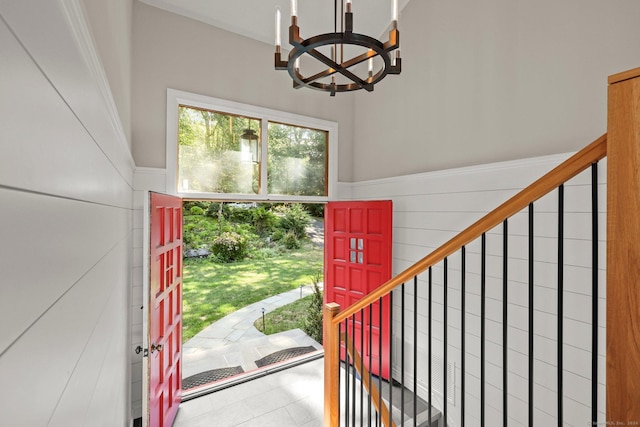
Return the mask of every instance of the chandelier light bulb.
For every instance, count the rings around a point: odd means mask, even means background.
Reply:
[[[392,22],[397,24],[398,18],[398,0],[392,0]]]
[[[297,0],[291,0],[291,16],[293,17],[297,17],[298,13],[297,6]]]
[[[275,23],[275,44],[278,48],[279,47],[281,46],[281,13],[279,8],[276,8]]]

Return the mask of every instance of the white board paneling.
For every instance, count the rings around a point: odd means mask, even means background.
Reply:
[[[0,222],[12,225],[3,229],[3,240],[12,244],[0,246],[0,269],[3,273],[3,283],[0,289],[0,322],[13,325],[11,329],[0,335],[0,352],[4,351],[7,347],[76,283],[108,252],[126,236],[131,225],[129,210],[10,190],[0,189],[0,199],[3,207],[0,211]]]
[[[393,273],[397,274],[428,254],[503,202],[559,164],[568,155],[563,155],[384,179],[351,184],[350,193],[354,200],[392,199],[394,205],[393,254]],[[565,399],[573,399],[577,405],[590,406],[590,393],[584,393],[590,380],[591,326],[592,225],[591,204],[591,174],[588,170],[565,184],[564,235],[564,271],[565,378]],[[557,354],[557,321],[558,191],[554,191],[534,203],[534,351],[535,425],[542,425],[555,417],[555,406],[550,409],[547,401],[555,402]],[[528,343],[529,337],[529,255],[528,208],[508,220],[508,322],[509,417],[513,422],[527,418]],[[485,273],[487,409],[487,422],[500,424],[502,417],[501,393],[503,286],[503,226],[499,225],[486,233]],[[467,422],[477,415],[480,374],[480,319],[481,247],[479,239],[466,245],[466,312],[465,317],[466,373],[457,374],[455,387],[459,388],[461,375],[467,377],[466,410]],[[461,255],[457,253],[448,257],[448,298],[447,302],[448,362],[460,367],[461,357]],[[601,285],[599,298],[601,370],[604,370],[604,269],[606,242],[606,161],[600,161],[598,179],[598,275]],[[433,267],[433,319],[432,342],[435,357],[442,358],[444,302],[444,270],[442,262]],[[426,343],[427,307],[427,273],[419,274],[418,330],[418,352],[418,383],[426,384]],[[457,399],[449,404],[449,422],[457,426],[460,418],[459,390],[455,390]],[[568,410],[565,423],[579,426],[587,418]],[[413,291],[407,293],[406,318],[413,318]],[[400,313],[400,294],[396,292],[394,313]],[[604,390],[604,373],[600,371],[599,382]],[[396,334],[400,330],[397,321],[394,327]]]

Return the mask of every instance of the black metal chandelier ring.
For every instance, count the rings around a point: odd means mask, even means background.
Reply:
[[[322,34],[305,39],[300,37],[300,30],[297,24],[297,0],[291,0],[292,7],[291,22],[289,29],[289,42],[293,48],[288,55],[288,60],[282,60],[280,30],[280,10],[276,10],[276,37],[275,68],[279,70],[287,70],[293,81],[294,88],[306,87],[327,92],[332,96],[339,92],[345,92],[363,89],[371,92],[376,84],[389,74],[401,74],[401,59],[399,53],[399,32],[397,28],[397,0],[392,0],[393,10],[389,39],[384,43],[372,37],[353,32],[353,14],[351,10],[351,0],[345,0],[346,12],[340,14],[343,32],[337,32],[338,0],[334,1],[334,14],[336,18],[334,25],[334,32]],[[312,75],[304,75],[300,70],[300,57],[308,55],[329,68]],[[365,48],[365,52],[345,61],[343,57],[346,46],[354,46]],[[369,60],[368,77],[361,77],[352,71],[352,67]],[[376,56],[382,60],[382,67],[373,72],[373,60]],[[333,48],[330,57],[318,49],[329,45]],[[336,82],[335,75],[343,76],[342,81]],[[337,59],[339,50],[341,59]]]
[[[327,33],[300,41],[295,39],[291,42],[294,47],[290,53],[287,63],[287,70],[297,86],[304,86],[322,91],[335,92],[343,92],[364,89],[371,92],[374,86],[388,74],[399,74],[398,64],[393,65],[389,54],[396,46],[389,46],[369,36],[355,33]],[[324,46],[335,46],[356,45],[366,48],[367,52],[340,64],[316,49]],[[328,69],[314,75],[305,77],[295,67],[296,59],[307,54],[326,65]],[[384,64],[382,68],[366,79],[362,79],[350,71],[349,68],[377,56],[380,57]],[[338,84],[317,82],[321,78],[328,77],[337,73],[341,74],[353,83]]]

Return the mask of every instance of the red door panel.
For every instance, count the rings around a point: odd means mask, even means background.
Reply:
[[[150,252],[149,335],[149,426],[154,427],[172,426],[181,400],[182,288],[182,200],[176,197],[150,192]]]
[[[325,302],[336,302],[343,310],[387,281],[391,278],[392,218],[392,201],[360,201],[358,202],[328,202],[325,212]],[[383,333],[380,337],[380,322],[389,325],[389,297],[384,297],[381,304],[375,303],[372,310],[366,309],[363,316],[357,312],[354,322],[349,323],[349,333],[355,332],[354,341],[356,348],[362,356],[366,367],[374,374],[389,379],[389,351],[390,345],[388,327],[383,328]],[[379,361],[380,349],[382,349],[382,367]],[[369,366],[369,357],[371,353],[371,366]]]

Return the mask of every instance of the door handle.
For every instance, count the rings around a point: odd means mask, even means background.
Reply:
[[[163,345],[162,344],[158,344],[152,343],[151,348],[151,353],[154,353],[154,351],[158,351],[158,352],[162,351],[163,347]]]

